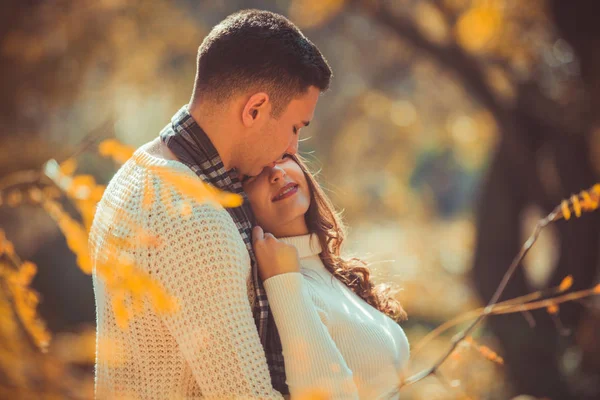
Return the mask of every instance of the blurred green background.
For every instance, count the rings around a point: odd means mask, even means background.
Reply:
[[[88,150],[98,140],[112,136],[134,147],[151,140],[191,96],[197,47],[214,24],[242,7],[266,9],[289,16],[320,49],[335,72],[332,87],[319,101],[315,118],[300,149],[309,159],[350,228],[346,251],[370,261],[377,282],[392,282],[401,288],[398,296],[410,317],[403,325],[412,344],[439,324],[488,300],[536,221],[567,197],[600,181],[600,8],[596,0],[353,0],[204,1],[130,0],[4,0],[0,8],[0,188],[0,224],[23,258],[36,262],[40,269],[33,286],[42,293],[41,312],[54,332],[72,331],[95,320],[91,279],[79,271],[61,233],[43,210],[26,204],[9,208],[5,182],[54,158],[60,161],[76,153],[82,170],[106,183],[115,171],[114,165]],[[503,356],[506,365],[493,364],[472,349],[463,348],[442,369],[448,385],[432,377],[402,391],[406,399],[507,398],[523,393],[555,399],[600,397],[600,330],[598,302],[589,301],[561,306],[559,322],[543,311],[492,318],[475,338]],[[600,221],[598,213],[548,227],[507,289],[504,299],[558,283],[568,274],[574,277],[574,290],[589,287],[598,281]],[[450,334],[433,342],[410,369],[414,371],[429,364],[450,345]]]

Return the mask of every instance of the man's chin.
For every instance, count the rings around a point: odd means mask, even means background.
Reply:
[[[250,170],[245,170],[237,169],[237,175],[239,179],[242,179],[243,177],[250,176],[252,177],[257,175],[261,172],[259,170],[258,174],[256,171]]]

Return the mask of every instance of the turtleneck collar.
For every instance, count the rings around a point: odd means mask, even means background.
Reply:
[[[288,237],[277,238],[284,243],[292,245],[297,248],[300,259],[312,256],[317,255],[321,253],[322,249],[318,239],[317,235],[313,233],[308,233],[310,234]]]

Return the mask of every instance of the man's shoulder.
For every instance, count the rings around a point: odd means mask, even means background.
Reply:
[[[110,180],[106,190],[120,190],[124,184],[128,193],[133,193],[145,190],[150,178],[154,181],[161,180],[156,171],[160,169],[185,174],[194,175],[193,171],[183,164],[173,155],[166,152],[163,147],[159,138],[157,138],[140,146],[133,154],[116,172]]]
[[[157,137],[149,142],[139,147],[139,151],[145,151],[150,155],[159,159],[175,161],[179,161],[175,155],[168,147],[160,138],[161,137]]]
[[[141,219],[145,221],[144,225],[158,229],[166,225],[189,226],[217,231],[238,232],[236,224],[227,210],[215,201],[208,199],[193,198],[186,190],[182,190],[176,185],[190,183],[186,180],[179,182],[172,182],[160,174],[155,168],[169,172],[168,176],[175,177],[178,172],[195,179],[201,179],[190,169],[165,150],[166,146],[162,146],[162,141],[158,138],[139,147],[134,154],[115,174],[107,186],[105,193],[99,205],[100,208],[106,207],[136,214],[136,219]]]

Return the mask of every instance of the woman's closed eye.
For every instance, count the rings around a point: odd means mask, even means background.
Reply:
[[[291,158],[291,155],[286,153],[284,154],[283,154],[281,158],[277,161],[279,163],[287,161],[287,159]]]
[[[290,154],[286,153],[284,154],[283,154],[279,160],[275,161],[276,164],[280,164],[285,162],[292,157]],[[257,176],[244,175],[241,179],[240,183],[244,184],[253,180]]]

